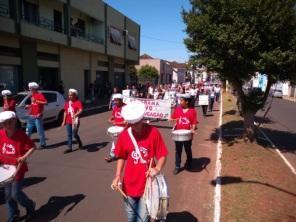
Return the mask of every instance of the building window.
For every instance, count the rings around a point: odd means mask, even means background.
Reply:
[[[42,60],[55,61],[59,61],[59,55],[55,54],[42,52],[38,52],[37,55],[38,59]]]
[[[128,47],[133,50],[137,50],[136,43],[136,39],[132,36],[128,36]]]
[[[0,46],[0,55],[3,56],[19,57],[20,57],[20,50],[19,48],[15,48],[3,46]]]
[[[62,32],[63,28],[62,30],[62,13],[59,11],[55,10],[53,11],[54,15],[54,31],[58,32]]]
[[[110,37],[110,41],[115,44],[120,45],[122,45],[122,32],[121,34],[120,30],[117,29],[112,27],[109,27]]]
[[[18,91],[19,80],[18,78],[19,76],[18,67],[14,66],[0,66],[0,91],[2,91],[4,89],[8,89],[15,93]]]
[[[24,12],[23,16],[26,21],[30,23],[38,25],[38,6],[29,2],[25,1],[24,0],[23,8],[23,12]]]
[[[109,62],[99,61],[97,63],[98,66],[105,67],[109,67]]]
[[[7,0],[2,1],[4,0],[0,1],[0,16],[6,17],[10,17],[9,1]]]

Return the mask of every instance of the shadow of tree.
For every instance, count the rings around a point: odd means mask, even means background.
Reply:
[[[237,110],[232,109],[232,110],[227,111],[223,113],[223,116],[230,115],[236,115],[237,114]]]
[[[296,194],[281,188],[275,186],[267,183],[263,183],[259,181],[248,180],[244,180],[240,177],[226,176],[222,176],[224,177],[217,177],[216,180],[212,180],[210,183],[214,186],[218,185],[216,184],[225,185],[231,184],[244,183],[256,184],[272,188],[290,195],[295,196],[296,196]]]
[[[181,212],[172,212],[167,215],[167,220],[165,221],[170,222],[198,222],[198,219],[193,215],[189,212],[187,211],[183,211]]]
[[[63,210],[65,208],[69,205],[70,205],[68,209],[66,210],[65,215],[74,209],[75,206],[86,197],[82,194],[75,194],[77,195],[67,196],[54,196],[50,197],[47,203],[39,208],[36,212],[36,213],[32,221],[39,222],[49,221],[53,221]]]
[[[205,157],[200,157],[202,158],[193,158],[192,163],[192,169],[188,170],[191,172],[200,172],[204,170],[210,162],[211,160],[209,158]]]
[[[23,184],[23,188],[28,187],[42,182],[47,179],[45,178],[47,177],[27,177],[29,178],[24,178]],[[5,188],[0,188],[0,205],[1,205],[5,204],[4,189]]]
[[[291,132],[287,131],[281,131],[273,129],[267,128],[262,128],[261,126],[261,128],[266,135],[270,138],[276,147],[283,152],[287,152],[296,154],[296,147],[295,143],[296,139],[296,133]],[[271,148],[276,148],[274,147],[272,147],[270,143],[266,143],[266,147]]]

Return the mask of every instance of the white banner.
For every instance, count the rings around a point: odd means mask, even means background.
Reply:
[[[127,104],[133,101],[140,101],[144,103],[146,107],[146,111],[144,117],[148,118],[167,119],[171,116],[171,100],[162,100],[146,99],[138,98],[124,97],[123,100],[124,103]]]
[[[122,95],[128,97],[132,96],[131,95],[131,90],[129,89],[125,89],[127,90],[122,90]]]
[[[199,105],[208,105],[209,103],[209,96],[207,95],[199,95]]]

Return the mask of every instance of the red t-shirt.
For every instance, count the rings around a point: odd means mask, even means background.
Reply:
[[[187,112],[184,112],[182,107],[177,107],[171,117],[173,119],[178,119],[176,123],[175,129],[186,129],[190,130],[192,125],[196,125],[197,123],[197,113],[195,109],[191,108],[189,108]]]
[[[66,113],[66,124],[72,124],[72,115],[76,114],[79,111],[77,110],[83,109],[82,103],[78,100],[74,100],[76,101],[71,101],[71,105],[70,106],[70,101],[67,101],[64,105],[64,109]],[[70,113],[74,112],[73,113],[73,114]]]
[[[145,173],[148,169],[151,158],[155,157],[157,159],[168,155],[168,152],[161,135],[157,129],[149,125],[145,124],[142,134],[140,135],[133,131],[133,134],[137,143],[143,159],[147,162],[142,164],[136,152],[132,142],[128,133],[128,129],[125,129],[120,135],[117,142],[115,149],[115,155],[119,158],[125,159],[126,163],[124,175],[123,180],[123,189],[128,196],[135,197],[140,197],[143,195],[146,181],[146,177]]]
[[[34,116],[38,116],[43,113],[44,107],[44,105],[43,104],[31,103],[30,108],[30,115]],[[32,98],[39,101],[46,102],[47,102],[46,98],[44,97],[42,93],[37,92],[37,93],[32,94]]]
[[[3,111],[11,111],[15,112],[16,101],[13,99],[4,99],[3,102]]]
[[[0,130],[0,162],[4,164],[17,165],[17,158],[21,157],[29,150],[35,146],[31,139],[21,130],[17,130],[11,138],[8,137],[5,130],[1,129],[3,130]],[[25,174],[28,170],[27,164],[25,161],[22,165],[15,178],[15,180],[19,180],[23,179]]]
[[[121,114],[122,107],[126,104],[121,105],[123,106],[117,107],[119,106],[114,106],[114,107],[112,111],[112,115],[114,119],[114,124],[117,126],[124,126],[126,125],[121,123],[125,120],[124,119]]]

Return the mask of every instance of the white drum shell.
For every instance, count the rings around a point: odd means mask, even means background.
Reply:
[[[172,139],[175,141],[188,141],[193,139],[193,133],[189,130],[181,129],[179,130],[174,130],[172,133]]]
[[[165,177],[161,174],[159,174],[152,179],[148,176],[147,182],[147,186],[145,194],[145,198],[147,209],[149,214],[152,219],[160,220],[165,219],[168,213],[169,201],[169,196],[167,184]]]
[[[16,167],[13,165],[1,164],[0,167],[0,186],[4,186],[5,185],[13,180],[16,172]]]
[[[107,131],[107,134],[114,137],[118,137],[120,133],[124,130],[124,127],[116,126],[111,126],[113,127],[109,127]]]

